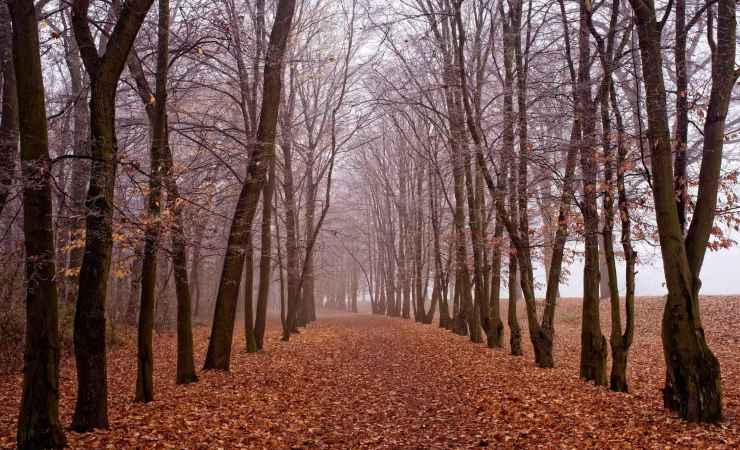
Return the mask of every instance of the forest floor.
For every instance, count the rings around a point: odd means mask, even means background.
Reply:
[[[200,382],[185,386],[174,385],[176,341],[173,333],[156,334],[155,401],[145,405],[132,403],[136,374],[135,347],[132,335],[109,353],[110,430],[86,434],[67,433],[71,448],[211,449],[256,448],[548,448],[740,448],[740,298],[710,297],[702,300],[702,312],[708,338],[722,365],[726,420],[720,426],[700,426],[683,422],[663,410],[660,391],[664,375],[659,329],[663,303],[658,299],[638,299],[637,306],[636,338],[630,357],[630,394],[617,394],[578,379],[580,302],[564,299],[557,308],[556,368],[547,370],[534,368],[524,320],[520,319],[525,341],[525,357],[511,357],[506,349],[491,350],[433,326],[416,324],[411,321],[366,315],[327,313],[288,343],[278,340],[278,322],[271,322],[265,352],[248,355],[243,349],[243,333],[236,332],[230,373],[200,372]],[[0,449],[13,447],[21,381],[20,374],[0,377]],[[64,357],[61,373],[61,413],[64,424],[70,423],[76,388],[73,357]],[[209,328],[200,326],[195,331],[197,364],[202,364]],[[608,311],[604,304],[602,322],[608,337]]]

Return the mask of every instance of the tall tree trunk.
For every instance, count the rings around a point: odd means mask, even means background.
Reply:
[[[504,326],[501,318],[500,303],[501,274],[502,262],[503,233],[504,227],[503,222],[497,212],[494,227],[494,243],[491,257],[490,296],[489,300],[491,327],[489,340],[494,348],[499,348],[503,346]],[[505,197],[507,173],[506,156],[502,153],[499,160],[500,168],[497,177],[497,182],[498,198],[493,201],[503,201]]]
[[[84,432],[108,427],[107,400],[106,332],[105,304],[111,257],[113,201],[116,172],[117,144],[115,128],[115,101],[117,85],[133,42],[153,0],[131,0],[125,3],[110,38],[116,44],[107,47],[102,57],[98,55],[88,23],[89,0],[75,0],[72,7],[75,36],[90,80],[91,155],[93,159],[86,204],[88,211],[86,219],[85,248],[80,273],[77,306],[75,311],[74,332],[75,357],[77,366],[78,395],[71,427],[74,431]]]
[[[174,165],[172,153],[169,143],[169,129],[166,112],[165,115],[165,141],[162,149],[163,167],[163,178],[167,194],[167,207],[172,214],[172,223],[169,231],[172,245],[172,259],[177,300],[177,362],[176,383],[181,384],[187,384],[198,380],[195,370],[192,327],[192,309],[191,291],[187,267],[187,246],[183,222],[184,222],[182,210],[184,205],[181,199],[174,172]]]
[[[18,145],[18,100],[16,90],[16,81],[13,60],[13,46],[11,28],[11,18],[5,2],[0,5],[0,63],[2,67],[2,98],[0,108],[1,113],[0,118],[0,216],[7,203],[14,176]]]
[[[286,252],[287,304],[286,326],[283,332],[283,339],[288,341],[290,333],[294,333],[298,314],[300,294],[299,287],[299,253],[298,241],[299,229],[297,202],[295,198],[295,191],[292,168],[292,143],[287,141],[282,145],[283,155],[283,189],[285,202]]]
[[[504,26],[504,92],[503,99],[504,121],[503,139],[504,145],[503,155],[509,162],[499,175],[498,185],[504,184],[500,179],[506,179],[509,211],[507,218],[502,206],[497,209],[497,219],[504,221],[508,219],[512,226],[516,226],[518,219],[518,206],[516,202],[518,189],[517,176],[517,162],[515,158],[514,145],[513,75],[514,55],[514,41],[510,21],[504,14],[503,6],[499,6]],[[514,246],[509,245],[508,278],[508,311],[507,320],[510,330],[510,350],[512,355],[519,356],[523,354],[521,344],[521,333],[516,311],[519,265]],[[498,204],[503,205],[504,201],[503,195],[499,195],[497,199]],[[511,230],[508,231],[511,238]]]
[[[471,168],[470,150],[466,147],[464,159],[467,198],[468,204],[468,219],[470,227],[473,252],[473,274],[475,298],[474,317],[470,324],[471,342],[482,342],[480,331],[481,325],[487,336],[489,348],[493,346],[490,339],[491,329],[488,298],[484,287],[483,250],[483,225],[478,204],[479,200],[475,194],[474,180]]]
[[[169,59],[169,0],[158,0],[159,5],[157,34],[158,36],[155,96],[150,115],[151,122],[150,167],[149,188],[141,291],[141,300],[139,318],[138,339],[137,378],[135,401],[140,402],[154,401],[153,370],[153,350],[152,346],[155,304],[156,300],[155,293],[157,274],[157,256],[161,232],[162,176],[163,168],[162,157],[168,138],[166,117],[167,93],[167,75]]]
[[[672,151],[666,105],[666,93],[662,71],[653,69],[662,66],[661,42],[653,0],[630,0],[636,21],[639,38],[644,80],[648,92],[647,105],[653,190],[664,271],[668,293],[662,324],[662,338],[667,372],[664,393],[664,405],[691,421],[718,422],[722,416],[720,369],[718,361],[706,343],[699,309],[700,271],[714,219],[722,158],[725,124],[731,92],[738,75],[734,67],[736,40],[735,0],[719,0],[716,42],[713,35],[713,10],[709,10],[710,47],[712,51],[712,86],[704,128],[704,142],[697,201],[689,230],[684,239],[675,200]]]
[[[686,8],[686,0],[676,0],[674,5],[675,11],[675,45],[673,50],[675,58],[676,94],[675,126],[674,135],[675,149],[673,182],[677,209],[682,232],[685,232],[687,223],[687,211],[689,199],[688,186],[688,156],[687,152],[688,138],[688,74],[687,51]]]
[[[301,282],[302,307],[301,310],[305,315],[304,322],[316,321],[315,289],[314,276],[314,249],[309,252],[307,250],[303,264],[303,276]],[[307,178],[307,189],[305,219],[305,233],[307,241],[314,233],[314,224],[318,184],[314,181],[313,166],[314,162],[313,153],[309,153],[309,161],[306,168]]]
[[[26,334],[22,394],[17,432],[18,449],[63,448],[66,444],[58,413],[59,395],[59,363],[58,304],[54,261],[55,255],[52,219],[52,198],[49,174],[50,168],[43,77],[41,64],[36,12],[32,0],[10,0],[8,4],[12,22],[13,57],[16,85],[6,84],[17,91],[23,186],[23,203],[26,282]],[[6,7],[2,4],[0,14],[6,16]]]
[[[270,277],[272,270],[272,241],[271,237],[272,211],[272,204],[274,195],[275,175],[275,160],[270,160],[269,178],[263,190],[263,202],[261,236],[261,246],[258,295],[254,330],[256,349],[261,350],[263,349],[269,293],[270,285],[272,281]]]
[[[468,322],[471,341],[476,342],[483,342],[480,333],[480,326],[490,338],[491,327],[487,294],[484,287],[483,258],[483,223],[480,214],[480,199],[476,198],[475,180],[471,168],[471,161],[470,148],[465,139],[465,120],[467,116],[469,126],[473,121],[465,71],[464,54],[465,31],[462,22],[458,5],[455,24],[452,28],[452,35],[458,37],[455,47],[455,53],[457,57],[457,68],[461,84],[459,96],[454,96],[455,114],[456,122],[459,129],[458,145],[463,153],[458,157],[464,179],[468,208],[468,219],[470,228],[473,253],[473,275],[475,295],[475,302],[473,306],[470,297],[470,285],[463,292],[463,309]],[[475,146],[479,146],[481,142],[477,128],[474,124],[469,130]],[[493,345],[489,338],[488,345]],[[469,280],[467,274],[465,278]]]
[[[295,0],[279,0],[274,24],[270,35],[263,77],[264,81],[262,104],[256,142],[251,151],[245,181],[237,203],[229,235],[228,245],[220,281],[208,350],[204,367],[206,369],[228,370],[229,366],[237,299],[244,259],[243,254],[249,230],[252,224],[265,179],[267,167],[265,163],[274,157],[274,145],[282,85],[281,76],[283,60],[295,8]]]
[[[254,329],[254,316],[253,312],[254,298],[254,253],[252,240],[253,238],[251,235],[247,242],[245,261],[244,303],[245,307],[244,312],[245,338],[246,349],[248,353],[253,353],[257,351]]]
[[[70,83],[71,93],[76,99],[73,108],[74,125],[73,134],[73,153],[76,158],[73,163],[70,183],[69,206],[70,211],[69,230],[71,245],[67,256],[66,287],[66,298],[62,299],[69,304],[74,304],[76,298],[80,267],[82,262],[84,251],[83,247],[85,223],[85,196],[90,174],[90,162],[84,158],[90,156],[90,125],[89,110],[86,104],[87,90],[84,85],[84,68],[75,39],[65,32],[65,58],[70,76]]]
[[[125,320],[128,325],[133,326],[137,324],[140,298],[142,271],[142,264],[144,248],[144,241],[142,240],[135,245],[131,259],[129,297],[126,308]]]
[[[630,208],[625,185],[625,169],[627,162],[627,150],[624,127],[610,73],[605,88],[610,92],[602,92],[602,95],[610,95],[617,124],[617,154],[616,161],[605,137],[605,157],[606,161],[605,176],[607,187],[604,202],[606,211],[604,229],[605,249],[611,250],[612,230],[614,218],[613,203],[613,193],[616,187],[621,224],[621,240],[624,253],[626,286],[625,295],[625,307],[626,321],[624,333],[622,332],[620,298],[617,284],[616,265],[613,253],[606,255],[609,266],[609,275],[612,327],[610,341],[612,352],[612,365],[610,379],[610,389],[619,392],[629,392],[627,376],[627,356],[632,343],[634,332],[634,314],[635,270],[636,256],[631,243],[631,229]],[[605,130],[610,130],[608,112],[603,126]],[[614,178],[616,165],[616,181]],[[610,135],[605,131],[605,136]]]
[[[585,2],[581,2],[580,11],[579,50],[579,75],[577,93],[577,112],[582,121],[580,148],[580,160],[583,177],[583,197],[582,206],[584,221],[585,247],[583,286],[580,370],[580,376],[599,385],[607,385],[606,365],[607,351],[606,341],[601,331],[599,308],[599,220],[597,206],[597,176],[595,142],[595,109],[591,96],[590,59],[590,35],[587,23],[587,11]]]
[[[619,17],[620,5],[619,0],[614,0],[611,6],[611,15],[606,43],[593,25],[591,9],[588,5],[585,9],[588,28],[596,40],[603,73],[599,94],[602,130],[602,141],[604,168],[603,224],[602,229],[603,244],[602,261],[603,269],[599,268],[602,275],[602,286],[606,280],[608,286],[606,292],[610,300],[611,316],[611,328],[610,343],[612,350],[612,366],[610,378],[610,390],[628,392],[628,386],[626,374],[627,362],[627,354],[631,343],[634,324],[634,267],[635,259],[630,240],[630,214],[627,202],[624,181],[625,160],[627,151],[624,142],[624,130],[612,78],[613,74],[615,38]],[[614,216],[614,192],[618,192],[619,209],[622,223],[622,242],[625,253],[627,290],[625,294],[626,314],[626,331],[622,333],[621,312],[613,238]],[[615,161],[610,110],[610,102],[613,96],[614,116],[617,122],[617,155]],[[602,297],[605,291],[602,287]]]
[[[353,264],[350,269],[350,309],[349,307],[350,312],[357,313],[358,311],[358,297],[359,291],[358,272],[357,267]]]
[[[449,314],[449,308],[446,296],[446,290],[444,287],[444,279],[445,275],[442,263],[440,238],[441,232],[438,201],[438,193],[437,180],[430,170],[429,178],[430,190],[430,213],[431,217],[434,265],[434,285],[437,290],[440,314],[439,315],[439,327],[449,329],[451,320]]]
[[[189,290],[193,295],[193,317],[197,319],[201,313],[201,299],[202,297],[200,276],[201,262],[201,254],[204,236],[208,223],[207,215],[197,227],[195,233],[191,259],[191,263],[189,275]]]

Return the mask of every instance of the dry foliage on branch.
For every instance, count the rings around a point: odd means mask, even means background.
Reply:
[[[243,336],[236,336],[232,372],[203,372],[200,382],[185,386],[175,386],[175,335],[163,333],[155,337],[155,401],[145,405],[132,403],[136,368],[132,335],[109,355],[109,369],[111,430],[85,434],[68,433],[71,448],[187,448],[191,449],[274,448],[616,448],[737,448],[740,444],[740,356],[736,349],[740,338],[740,298],[704,298],[702,309],[710,343],[717,351],[723,370],[726,421],[718,426],[693,425],[665,413],[659,393],[665,377],[658,326],[663,308],[661,299],[638,299],[636,337],[631,359],[631,394],[617,394],[578,380],[579,323],[580,301],[563,300],[557,316],[556,356],[559,366],[552,370],[534,368],[530,348],[525,347],[525,357],[513,358],[505,351],[493,351],[433,326],[376,316],[331,315],[310,326],[288,344],[280,341],[277,331],[269,332],[265,353],[247,354],[243,349]],[[0,377],[0,448],[13,448],[20,391],[20,375]],[[62,421],[69,424],[75,393],[74,363],[69,357],[62,363]],[[203,355],[207,336],[205,327],[196,329],[196,354]],[[608,325],[608,310],[604,308],[602,322]],[[279,329],[273,321],[271,330]]]

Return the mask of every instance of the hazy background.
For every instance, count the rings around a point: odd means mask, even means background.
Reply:
[[[740,248],[736,247],[715,252],[707,251],[701,274],[702,287],[701,294],[706,295],[719,295],[740,294],[740,287],[738,282],[740,278]],[[664,278],[659,247],[654,248],[643,246],[639,249],[639,254],[642,261],[636,268],[636,296],[650,296],[663,295],[667,292],[663,286]],[[565,297],[581,297],[583,290],[583,261],[578,259],[570,267],[570,277],[566,283],[561,284],[561,295]],[[624,264],[618,261],[618,274],[620,281],[620,292],[624,293]],[[535,275],[539,283],[544,283],[544,273],[540,267]],[[544,296],[544,285],[538,289],[538,296]],[[737,240],[738,236],[731,236]]]

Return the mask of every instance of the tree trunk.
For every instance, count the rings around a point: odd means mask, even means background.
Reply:
[[[358,296],[359,292],[358,273],[356,265],[352,265],[350,275],[350,312],[357,313],[358,311]]]
[[[491,332],[489,340],[493,347],[498,348],[503,347],[504,327],[501,317],[500,304],[501,274],[502,262],[503,232],[504,228],[502,219],[497,214],[494,229],[494,241],[491,258],[490,296],[489,305],[490,303]],[[507,174],[508,171],[506,163],[507,157],[502,153],[499,161],[500,167],[500,171],[497,177],[497,188],[499,197],[493,201],[502,201],[505,195]]]
[[[73,107],[74,126],[73,135],[73,151],[75,158],[72,167],[69,206],[71,216],[69,221],[70,249],[67,256],[66,292],[66,296],[63,300],[72,306],[76,298],[80,267],[83,259],[84,247],[82,243],[84,239],[85,219],[85,196],[90,174],[90,162],[84,158],[90,157],[90,142],[89,138],[90,128],[89,110],[86,104],[87,91],[84,85],[84,68],[75,39],[65,33],[64,37],[66,49],[65,56],[70,76],[71,95],[77,99]],[[135,318],[129,323],[135,324]],[[139,298],[134,295],[133,299]]]
[[[302,306],[301,310],[304,315],[304,322],[316,321],[316,317],[314,270],[314,249],[307,251],[304,259],[302,281],[300,279],[302,300],[301,301]],[[307,241],[314,233],[314,223],[316,204],[316,194],[318,186],[314,181],[313,168],[313,153],[309,153],[309,161],[306,169],[307,177],[307,187],[305,219],[305,233]]]
[[[606,341],[601,332],[599,308],[599,235],[599,220],[597,208],[597,176],[595,142],[595,108],[591,97],[590,74],[590,35],[587,23],[587,6],[582,2],[580,8],[579,51],[579,75],[577,91],[577,112],[582,121],[580,148],[580,160],[583,177],[583,196],[582,207],[584,224],[585,244],[581,339],[580,376],[599,385],[607,385],[606,364],[607,352]]]
[[[519,288],[518,277],[518,263],[516,254],[510,250],[509,260],[508,298],[508,311],[507,319],[510,331],[510,349],[511,355],[518,356],[523,356],[521,340],[521,331],[517,315],[517,292]]]
[[[13,65],[11,22],[10,14],[4,1],[0,8],[0,63],[2,67],[2,99],[0,121],[0,216],[7,203],[14,176],[18,145],[18,99],[16,91],[16,82],[14,64]]]
[[[142,271],[142,264],[144,248],[144,243],[142,239],[135,245],[131,259],[130,278],[129,295],[129,299],[126,307],[125,320],[128,325],[133,326],[138,323],[138,314],[140,298]]]
[[[610,390],[628,392],[626,372],[628,351],[631,343],[634,319],[634,254],[631,247],[629,209],[624,188],[624,175],[626,154],[627,150],[624,144],[624,129],[612,81],[615,37],[619,17],[620,1],[614,1],[611,7],[611,16],[605,47],[604,40],[593,25],[590,8],[585,8],[587,24],[597,41],[597,47],[602,65],[603,74],[599,94],[602,129],[602,141],[604,168],[603,224],[602,229],[603,247],[600,271],[602,275],[602,297],[606,294],[610,298],[611,316],[611,328],[610,343],[612,350],[612,368],[610,378]],[[616,190],[619,195],[619,207],[622,224],[622,240],[625,253],[627,290],[625,299],[627,319],[626,331],[622,334],[621,311],[613,238],[614,216],[614,194]],[[618,150],[616,161],[614,156],[610,108],[610,98],[613,94],[614,114],[617,120],[617,134],[616,145]],[[604,281],[608,284],[607,290],[603,288]]]
[[[687,145],[688,141],[688,67],[686,51],[687,46],[686,13],[686,0],[676,0],[674,5],[675,11],[675,45],[673,50],[675,57],[676,93],[675,128],[674,133],[675,149],[673,182],[677,209],[682,232],[685,232],[687,221],[687,211],[689,199],[688,186],[688,175],[687,171],[688,163]]]
[[[49,173],[50,167],[48,148],[47,122],[36,13],[33,2],[29,0],[12,0],[8,2],[13,28],[13,57],[16,85],[9,82],[4,87],[18,90],[8,95],[17,95],[23,184],[23,213],[26,278],[26,334],[22,394],[17,432],[18,449],[63,448],[66,444],[58,413],[59,397],[59,363],[58,304],[54,259],[55,255],[52,216],[52,197]],[[0,16],[8,17],[4,3],[0,8]]]
[[[189,277],[189,290],[193,295],[193,317],[197,319],[200,317],[201,311],[201,284],[200,279],[201,257],[201,253],[204,235],[208,224],[208,216],[202,219],[202,223],[197,227],[194,238]]]
[[[159,0],[156,88],[155,99],[150,115],[152,140],[150,146],[150,169],[148,203],[141,289],[141,302],[139,315],[136,402],[149,402],[154,400],[153,389],[153,350],[152,346],[155,303],[155,293],[157,274],[157,256],[161,231],[160,219],[162,198],[162,153],[167,144],[167,132],[166,109],[167,93],[166,88],[169,57],[169,0]]]
[[[718,7],[717,40],[710,39],[712,54],[712,87],[704,128],[704,146],[700,172],[697,202],[687,236],[683,235],[673,187],[673,162],[666,106],[666,93],[662,71],[653,68],[662,66],[661,43],[653,1],[631,0],[639,36],[644,81],[648,91],[647,104],[653,192],[668,296],[662,322],[662,338],[667,371],[664,399],[665,406],[691,421],[716,422],[722,419],[721,385],[719,362],[706,344],[699,309],[700,271],[714,219],[721,167],[725,122],[732,88],[737,78],[734,66],[736,41],[735,0],[719,0]],[[710,8],[708,29],[713,29],[713,13]]]
[[[206,369],[228,370],[229,366],[237,298],[243,266],[243,253],[265,179],[267,166],[265,162],[274,158],[274,145],[282,85],[281,76],[283,59],[295,7],[295,0],[279,0],[274,24],[270,36],[263,77],[264,81],[263,96],[256,142],[251,150],[245,181],[237,203],[229,234],[228,245],[220,281],[208,350],[204,367]]]
[[[254,330],[256,349],[261,350],[263,349],[270,284],[272,280],[270,276],[272,272],[272,245],[271,232],[272,204],[274,195],[275,173],[275,160],[270,160],[269,178],[263,190],[263,203],[261,235],[261,246],[258,295]]]
[[[628,392],[629,388],[626,372],[628,352],[633,340],[635,315],[634,301],[635,289],[635,274],[636,254],[632,247],[631,234],[630,206],[625,185],[625,170],[628,151],[625,141],[625,133],[622,118],[616,96],[616,91],[612,83],[610,87],[610,94],[617,125],[617,178],[616,182],[618,195],[618,205],[621,222],[621,239],[625,261],[625,282],[626,286],[625,295],[626,324],[624,332],[618,340],[613,332],[612,341],[612,349],[613,359],[610,380],[610,388],[615,391]],[[616,302],[620,301],[617,295]]]
[[[253,294],[254,288],[254,255],[252,239],[251,235],[247,243],[245,258],[245,265],[244,301],[245,308],[244,311],[245,339],[246,349],[248,353],[255,353],[257,350],[254,328],[254,317],[253,310],[254,298]]]
[[[170,228],[170,234],[172,245],[172,259],[177,300],[177,366],[176,383],[181,384],[187,384],[198,380],[195,370],[193,352],[192,316],[191,307],[192,303],[190,283],[188,278],[187,261],[187,247],[183,223],[182,210],[183,206],[175,178],[173,158],[169,143],[169,130],[166,113],[165,116],[165,144],[162,149],[164,183],[167,191],[167,207],[172,213],[172,224]],[[193,267],[197,267],[194,260]]]
[[[113,201],[116,172],[117,144],[115,129],[115,99],[118,82],[133,42],[153,0],[132,0],[125,3],[110,38],[116,45],[108,46],[103,56],[99,56],[94,44],[88,21],[89,2],[85,0],[75,0],[72,7],[75,36],[90,80],[91,155],[93,159],[86,204],[88,211],[86,219],[85,248],[80,273],[77,306],[75,311],[74,332],[75,357],[77,366],[78,395],[71,427],[74,431],[84,432],[108,427],[107,402],[106,332],[105,306],[111,257]]]

